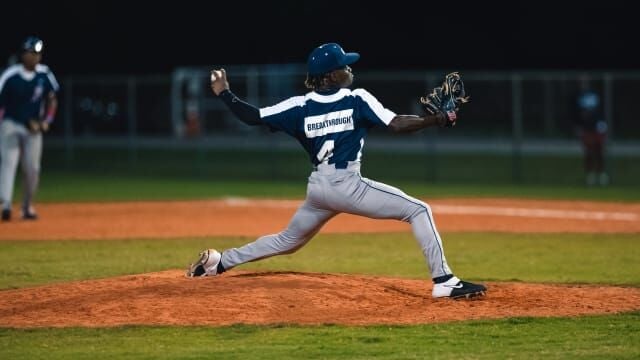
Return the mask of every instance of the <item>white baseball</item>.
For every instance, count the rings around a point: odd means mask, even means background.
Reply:
[[[211,81],[215,81],[216,79],[216,75],[218,79],[222,77],[222,72],[217,70],[214,70],[211,75]],[[215,76],[214,74],[215,72]]]

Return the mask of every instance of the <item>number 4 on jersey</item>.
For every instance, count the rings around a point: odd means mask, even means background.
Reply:
[[[326,140],[320,149],[317,154],[317,158],[320,163],[327,163],[329,159],[333,154],[334,144],[335,144],[334,140]]]

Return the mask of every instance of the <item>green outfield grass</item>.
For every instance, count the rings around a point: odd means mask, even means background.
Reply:
[[[61,149],[48,149],[44,156],[41,183],[37,200],[43,202],[76,201],[116,201],[139,200],[196,199],[235,196],[281,198],[303,198],[306,191],[306,180],[311,170],[305,155],[300,151],[273,150],[268,152],[195,150],[139,150],[134,157],[126,149],[76,149],[71,161]],[[398,187],[411,195],[423,198],[462,197],[510,197],[556,199],[583,199],[601,201],[640,201],[640,166],[640,157],[619,157],[612,163],[614,184],[607,187],[584,187],[580,158],[532,156],[522,160],[522,175],[519,182],[514,182],[512,167],[514,163],[510,156],[488,155],[440,155],[436,158],[428,154],[390,154],[371,151],[363,165],[363,176]],[[20,202],[21,181],[15,181],[14,202]]]
[[[204,327],[125,327],[102,329],[42,329],[28,330],[0,329],[0,357],[4,359],[104,359],[109,358],[128,359],[391,359],[637,359],[640,355],[640,312],[610,316],[592,316],[562,319],[554,318],[518,318],[490,321],[474,321],[432,325],[356,327],[330,326],[305,327],[297,326],[234,326],[214,328]]]
[[[156,200],[217,198],[234,196],[243,197],[278,198],[304,198],[306,191],[306,179],[274,181],[207,179],[188,177],[183,178],[134,175],[124,175],[80,173],[56,171],[50,171],[43,174],[38,195],[38,202],[103,201]],[[552,185],[472,184],[438,183],[407,181],[387,181],[412,196],[428,199],[451,197],[504,197],[631,202],[640,201],[640,187],[614,186],[603,188],[589,188],[581,186]],[[21,194],[21,182],[17,182],[13,200],[19,203]]]
[[[188,149],[139,149],[135,151],[123,149],[76,148],[72,155],[59,148],[46,148],[43,157],[43,173],[59,171],[75,174],[87,174],[132,177],[171,178],[180,180],[225,181],[287,181],[304,183],[311,168],[307,154],[301,149],[280,149],[275,142],[273,148],[266,150],[220,150],[200,148]],[[362,159],[362,171],[364,176],[387,182],[475,185],[537,185],[571,187],[582,187],[584,183],[581,155],[554,156],[546,155],[528,155],[514,158],[511,154],[447,154],[425,149],[425,152],[409,153],[391,151],[367,150]],[[640,182],[640,153],[635,156],[621,156],[609,159],[608,165],[614,187],[636,187]]]
[[[640,251],[637,234],[515,234],[493,233],[444,233],[443,238],[448,261],[458,276],[473,280],[544,282],[563,283],[601,283],[640,286]],[[238,246],[253,240],[248,238],[199,238],[193,239],[158,240],[72,241],[0,241],[0,289],[15,288],[65,281],[107,277],[183,268],[204,248],[213,247],[221,249]],[[386,234],[320,234],[297,253],[242,265],[240,269],[280,270],[310,272],[327,272],[369,274],[429,279],[426,264],[417,244],[409,232]]]

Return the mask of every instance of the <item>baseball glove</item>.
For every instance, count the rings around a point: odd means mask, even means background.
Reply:
[[[36,119],[30,119],[28,123],[28,127],[30,132],[34,134],[42,132],[47,132],[49,128],[49,124],[47,122]]]
[[[445,114],[446,120],[441,126],[446,127],[451,127],[455,125],[457,117],[455,112],[459,111],[461,104],[469,102],[469,96],[466,96],[464,84],[458,72],[453,72],[446,75],[444,80],[441,86],[435,88],[425,96],[419,99],[425,112],[434,115],[440,113]]]

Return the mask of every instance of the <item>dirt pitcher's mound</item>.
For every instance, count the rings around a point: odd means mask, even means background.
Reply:
[[[431,283],[427,280],[317,273],[232,271],[220,277],[188,279],[184,277],[182,271],[172,270],[163,272],[4,291],[0,291],[0,326],[19,327],[55,327],[78,326],[100,327],[130,324],[159,325],[193,325],[264,324],[288,323],[295,324],[338,324],[357,325],[380,324],[412,324],[520,316],[572,316],[588,314],[611,313],[640,309],[640,289],[634,288],[594,286],[572,286],[514,283],[487,283],[489,290],[486,297],[475,300],[435,300],[430,297]]]

